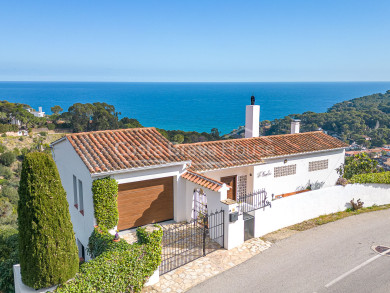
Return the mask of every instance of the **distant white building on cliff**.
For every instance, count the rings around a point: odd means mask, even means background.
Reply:
[[[36,110],[35,112],[35,110],[31,108],[27,109],[27,111],[28,111],[36,117],[45,117],[45,112],[42,111],[42,107],[39,107],[37,112]]]

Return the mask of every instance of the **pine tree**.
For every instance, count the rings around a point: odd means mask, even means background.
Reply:
[[[19,191],[18,215],[19,233],[19,252],[22,280],[25,284],[36,289],[49,287],[64,282],[73,277],[78,271],[78,252],[68,207],[65,191],[61,183],[60,177],[54,161],[49,155],[36,152],[27,154],[23,162]]]

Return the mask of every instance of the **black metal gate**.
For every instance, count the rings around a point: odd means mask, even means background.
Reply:
[[[160,275],[164,274],[188,263],[194,260],[204,256],[224,246],[224,211],[222,210],[214,213],[207,214],[199,214],[192,220],[188,223],[183,223],[175,224],[168,228],[163,228],[162,251],[162,261],[159,270]]]

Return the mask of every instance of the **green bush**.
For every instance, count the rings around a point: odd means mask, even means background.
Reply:
[[[110,245],[114,236],[96,229],[90,238],[97,238],[109,242],[101,246],[106,248],[99,251],[102,253],[94,259],[82,265],[80,272],[73,280],[59,287],[55,292],[140,292],[144,284],[159,266],[161,261],[161,251],[162,229],[160,228],[150,232],[143,228],[137,229],[137,235],[142,237],[139,242],[131,245],[127,244]],[[96,234],[101,232],[102,236]]]
[[[3,133],[2,136],[6,135],[5,134],[5,132],[14,132],[18,131],[18,126],[9,124],[0,124],[0,133]]]
[[[383,172],[379,173],[363,174],[358,175],[354,175],[349,181],[351,183],[358,183],[362,184],[369,183],[388,184],[390,184],[390,172]]]
[[[40,134],[40,136],[46,137],[47,136],[47,132],[42,131],[38,133]]]
[[[0,176],[4,176],[5,179],[9,179],[11,178],[13,174],[12,170],[8,167],[1,165],[0,166]]]
[[[14,205],[16,205],[19,199],[19,195],[18,194],[17,189],[11,186],[3,186],[2,190],[1,191],[1,196],[8,198],[9,201]]]
[[[65,190],[63,189],[57,168],[52,158],[48,154],[34,152],[27,155],[23,162],[19,191],[18,214],[19,236],[19,253],[22,279],[25,284],[36,289],[47,287],[64,282],[73,277],[77,273],[79,266],[78,252],[69,213]]]
[[[0,291],[7,293],[15,292],[14,291],[13,265],[19,263],[18,250],[18,232],[16,229],[5,226],[0,227]]]
[[[94,206],[94,210],[95,218],[99,227],[103,227],[108,229],[112,229],[117,225],[118,221],[117,194],[118,196],[118,184],[116,180],[112,178],[107,177],[100,179],[94,180],[92,184],[92,189]]]
[[[53,123],[49,123],[48,122],[47,127],[49,130],[54,130],[55,128],[55,124]]]
[[[16,159],[16,157],[14,153],[10,151],[8,151],[0,155],[0,161],[3,165],[7,166],[11,166],[12,164]]]
[[[338,173],[347,179],[351,178],[355,175],[363,174],[376,173],[384,170],[378,166],[378,162],[372,159],[365,153],[361,153],[350,157],[346,157],[345,162],[341,167],[337,169]]]
[[[95,228],[93,232],[89,238],[89,241],[87,250],[89,255],[93,258],[95,258],[107,251],[118,249],[124,250],[129,249],[130,245],[123,238],[118,242],[113,241],[114,236],[108,233],[106,229],[102,228]]]
[[[0,145],[0,153],[4,153],[7,149],[7,147],[5,145],[1,144]]]

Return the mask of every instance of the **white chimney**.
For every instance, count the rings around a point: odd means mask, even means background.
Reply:
[[[245,132],[245,138],[259,137],[259,129],[260,111],[260,107],[259,105],[255,105],[255,98],[253,95],[251,98],[251,105],[247,105],[246,108]]]
[[[39,113],[42,113],[42,107],[39,107],[38,110]]]
[[[291,125],[291,134],[301,133],[300,132],[300,122],[302,121],[297,119],[295,120],[296,119],[292,120]]]

